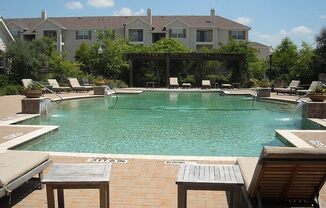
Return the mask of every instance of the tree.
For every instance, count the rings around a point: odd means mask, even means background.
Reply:
[[[83,75],[82,71],[80,69],[80,64],[77,62],[75,62],[68,60],[63,56],[59,54],[53,54],[49,62],[50,71],[54,74],[57,79],[62,80],[65,78],[72,77],[76,77],[81,78]]]
[[[314,68],[313,77],[316,81],[319,73],[325,73],[326,65],[326,27],[323,27],[320,32],[317,36],[316,38],[316,42],[317,46],[315,52],[316,55],[314,59]]]
[[[301,48],[298,52],[298,57],[294,65],[291,69],[290,71],[290,75],[291,79],[298,79],[303,83],[309,83],[312,81],[313,71],[313,67],[312,65],[315,54],[314,55],[314,50],[311,45],[305,42],[302,42],[302,44]]]
[[[286,80],[290,80],[291,78],[289,74],[295,65],[298,58],[297,47],[294,43],[290,38],[286,37],[282,41],[280,45],[278,45],[272,55],[273,58],[272,65],[273,70],[271,74],[273,74],[273,78],[278,79],[276,78],[280,78]]]
[[[239,53],[244,54],[244,59],[242,65],[242,73],[241,77],[245,78],[243,79],[245,80],[239,80],[241,81],[248,82],[250,78],[248,75],[249,67],[254,63],[258,61],[258,56],[257,58],[258,51],[252,47],[248,46],[248,42],[236,40],[230,40],[227,44],[223,45],[217,50],[218,52],[229,53]],[[228,62],[228,67],[232,69],[232,80],[237,80],[237,76],[239,76],[239,73],[235,71],[237,66],[232,62]]]
[[[191,50],[183,45],[180,41],[174,40],[176,39],[164,38],[166,39],[161,39],[153,44],[150,48],[150,51],[155,52],[170,52],[168,53],[177,52],[190,52]]]

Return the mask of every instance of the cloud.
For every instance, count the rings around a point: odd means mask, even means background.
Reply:
[[[71,2],[67,2],[65,5],[66,8],[72,10],[76,10],[83,9],[83,4],[82,6],[81,2],[77,1],[69,1]]]
[[[239,17],[234,20],[234,21],[244,25],[250,25],[252,22],[253,21],[252,18],[248,17]]]
[[[326,15],[321,15],[319,16],[321,20],[322,18],[323,20],[326,19]]]
[[[89,5],[97,8],[101,8],[112,7],[114,6],[114,0],[88,0],[87,3]]]
[[[282,29],[278,32],[274,34],[264,34],[256,32],[252,32],[250,40],[251,39],[255,41],[260,42],[267,45],[271,45],[275,46],[281,43],[282,39],[286,38],[284,37],[289,37],[297,43],[295,44],[301,44],[301,41],[305,41],[311,43],[313,43],[314,37],[314,31],[310,28],[306,26],[298,26],[288,30]]]
[[[134,12],[129,8],[124,7],[122,8],[118,11],[114,11],[113,14],[115,16],[140,16],[145,14],[145,10],[142,8],[138,11],[134,11]]]
[[[296,27],[292,29],[291,28],[290,34],[299,35],[308,35],[313,34],[313,30],[311,28],[304,26],[299,26],[297,27]]]

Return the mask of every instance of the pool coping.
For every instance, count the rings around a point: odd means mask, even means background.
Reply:
[[[88,153],[60,152],[44,151],[38,151],[48,153],[54,156],[62,156],[85,157],[108,157],[113,158],[136,159],[172,160],[195,160],[218,161],[234,161],[238,158],[244,156],[188,156],[166,155],[146,155],[132,154]],[[32,132],[16,138],[4,143],[0,144],[0,152],[22,145],[27,142],[41,137],[49,133],[56,132],[59,128],[59,126],[51,126],[29,125],[14,125],[18,127],[41,127],[41,129]],[[166,89],[160,88],[156,89],[148,88],[150,89],[132,90],[127,90],[126,92],[120,91],[116,93],[127,94],[135,94],[129,92],[142,93],[143,91],[156,92],[160,91],[165,92],[221,92],[226,95],[237,96],[250,96],[250,93],[229,93],[229,91],[218,89],[209,89],[205,90],[201,89]],[[274,130],[276,134],[281,139],[297,147],[301,147],[314,148],[290,132],[299,131],[299,130]],[[3,126],[13,124],[40,116],[40,114],[23,114],[23,116],[4,121],[0,121],[0,125]],[[80,99],[95,99],[104,97],[108,95],[93,95],[89,96],[81,96],[67,97],[55,99],[51,99],[52,102]],[[262,100],[282,102],[295,104],[299,102],[283,98],[275,98],[269,97],[267,98],[258,98]],[[308,118],[309,120],[326,128],[326,121],[322,121],[322,119]],[[301,131],[308,132],[312,130],[300,130]],[[115,93],[110,92],[108,96]]]

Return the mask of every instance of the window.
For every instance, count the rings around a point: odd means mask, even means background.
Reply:
[[[130,29],[129,32],[129,41],[134,42],[143,42],[143,30],[141,29]]]
[[[76,40],[91,40],[91,30],[87,31],[76,31]]]
[[[197,30],[197,42],[212,42],[213,38],[213,31],[211,30]]]
[[[172,38],[186,38],[186,29],[169,29],[169,37]]]
[[[241,40],[245,40],[245,31],[229,31],[229,39]]]
[[[44,31],[44,36],[50,38],[56,42],[57,42],[57,31],[53,30],[48,30],[50,31]]]

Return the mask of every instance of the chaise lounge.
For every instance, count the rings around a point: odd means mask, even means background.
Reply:
[[[178,78],[177,77],[170,77],[169,89],[170,88],[174,87],[177,88],[179,87]]]
[[[274,90],[277,94],[281,92],[285,94],[285,93],[289,93],[296,92],[296,88],[299,86],[300,82],[301,81],[296,80],[292,80],[288,87],[286,88],[274,88]]]
[[[248,207],[252,207],[252,201],[260,207],[266,203],[275,207],[280,204],[286,205],[306,207],[319,207],[318,196],[319,196],[319,192],[325,183],[326,175],[326,151],[322,148],[306,148],[284,147],[264,147],[259,158],[240,158],[236,161],[240,167],[241,172],[245,182],[245,186],[243,192],[246,200],[249,205]]]
[[[49,86],[50,85],[52,86],[52,90],[57,93],[59,93],[63,91],[70,91],[70,87],[60,87],[56,79],[48,79]]]
[[[77,78],[69,78],[68,80],[70,84],[72,90],[77,91],[77,92],[80,91],[87,91],[87,92],[93,89],[93,87],[91,86],[81,86],[78,81]]]
[[[43,171],[51,162],[48,154],[42,153],[34,152],[14,151],[10,150],[0,154],[0,198],[6,195],[10,195],[13,190],[17,188],[37,174],[39,175],[39,179],[42,180],[43,176]]]
[[[211,88],[211,85],[210,80],[202,80],[202,86],[201,87],[202,89],[207,88]]]
[[[310,84],[309,89],[305,90],[297,90],[297,94],[307,94],[313,91],[317,88],[317,86],[321,85],[321,81],[312,81],[311,86]]]

